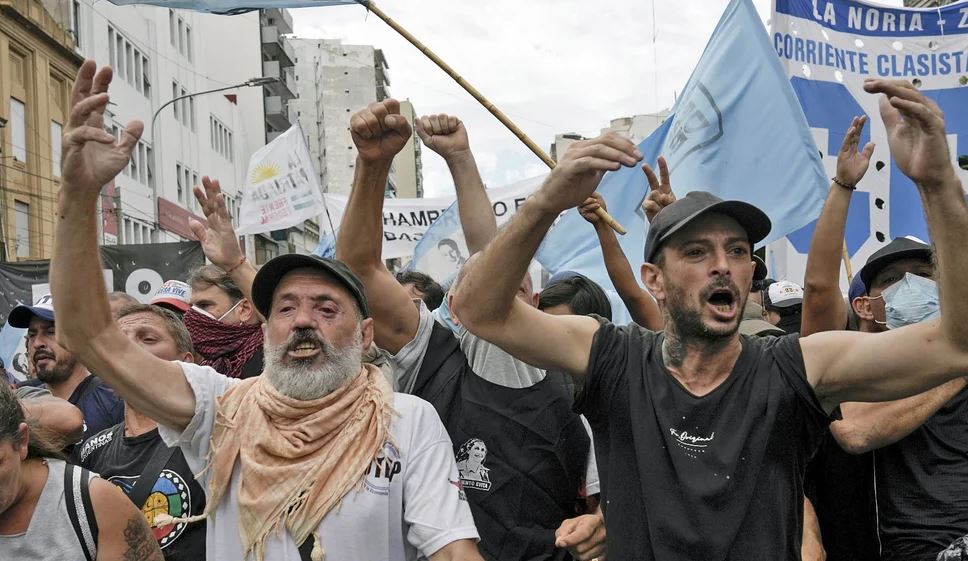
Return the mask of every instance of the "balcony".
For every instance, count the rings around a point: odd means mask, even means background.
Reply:
[[[375,67],[376,81],[377,85],[383,85],[387,86],[391,85],[391,82],[389,72],[386,66],[379,65]]]
[[[281,61],[283,67],[292,67],[295,63],[295,54],[292,47],[285,38],[281,30],[276,26],[269,26],[261,28],[261,40],[263,52],[272,58]]]
[[[277,78],[277,81],[270,83],[265,86],[268,91],[273,95],[279,96],[288,100],[296,97],[295,81],[290,68],[282,67],[279,61],[262,61],[263,77]]]
[[[288,113],[288,106],[280,96],[269,96],[265,98],[265,118],[267,123],[277,130],[284,131],[288,129],[291,125]]]
[[[293,23],[292,16],[289,10],[278,8],[262,10],[262,20],[264,23],[263,27],[270,26],[277,26],[282,34],[289,34],[293,32]]]

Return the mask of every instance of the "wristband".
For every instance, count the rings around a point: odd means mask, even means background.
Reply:
[[[227,270],[226,271],[226,275],[230,275],[247,261],[246,257],[242,256],[241,260],[234,266]]]
[[[844,182],[840,180],[835,176],[831,178],[834,183],[844,188],[852,191],[856,190],[856,183],[850,183]]]

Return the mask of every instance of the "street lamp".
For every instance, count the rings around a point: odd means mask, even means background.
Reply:
[[[245,87],[263,86],[280,80],[275,77],[254,77],[241,83],[214,89],[191,93],[176,97],[162,104],[153,114],[150,124],[151,146],[156,173],[159,168],[160,153],[156,141],[156,130],[155,123],[161,111],[170,105],[185,99],[207,94]],[[122,243],[121,214],[120,197],[116,195],[117,217],[119,226],[118,231],[118,243]],[[153,180],[151,186],[153,204],[157,215],[157,187]]]

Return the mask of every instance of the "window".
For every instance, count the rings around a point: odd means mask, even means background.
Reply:
[[[184,53],[185,35],[184,28],[185,26],[184,21],[179,17],[177,22],[178,32],[178,50],[180,53]]]
[[[10,114],[11,118],[9,126],[11,130],[12,156],[18,161],[25,162],[27,158],[26,123],[26,108],[23,102],[10,98]]]
[[[234,163],[234,156],[233,133],[213,115],[210,115],[210,144],[213,150],[229,161]]]
[[[182,166],[180,163],[176,163],[176,170],[177,192],[177,201],[181,204],[185,204],[184,195],[184,188],[183,181]]]
[[[15,201],[15,255],[18,257],[30,257],[30,241],[29,218],[29,204],[21,201]]]
[[[109,27],[108,30],[109,56],[109,61],[112,68],[117,68],[117,56],[115,38],[115,34],[113,28]]]
[[[113,26],[109,25],[108,30],[109,56],[110,62],[115,71],[118,78],[122,79],[146,97],[150,97],[150,60],[139,48],[129,41]]]
[[[51,121],[50,132],[51,159],[52,171],[52,176],[56,178],[60,178],[62,139],[62,125],[55,121]]]
[[[177,46],[177,37],[176,16],[173,10],[169,9],[169,25],[170,41],[172,46]]]
[[[192,54],[192,31],[190,27],[186,26],[186,34],[185,55],[190,62],[193,59]]]
[[[181,121],[181,105],[180,101],[173,102],[174,114],[176,120]],[[172,99],[179,97],[179,88],[177,82],[172,81]]]
[[[196,118],[195,101],[194,97],[188,98],[189,106],[190,127],[192,131],[196,131]]]
[[[74,37],[76,47],[81,47],[80,23],[81,5],[80,0],[73,0],[72,5],[72,30]]]

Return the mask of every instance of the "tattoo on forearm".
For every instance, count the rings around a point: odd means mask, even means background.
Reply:
[[[140,513],[130,518],[123,532],[126,548],[123,557],[123,561],[163,561],[163,557],[156,541],[143,517]]]

